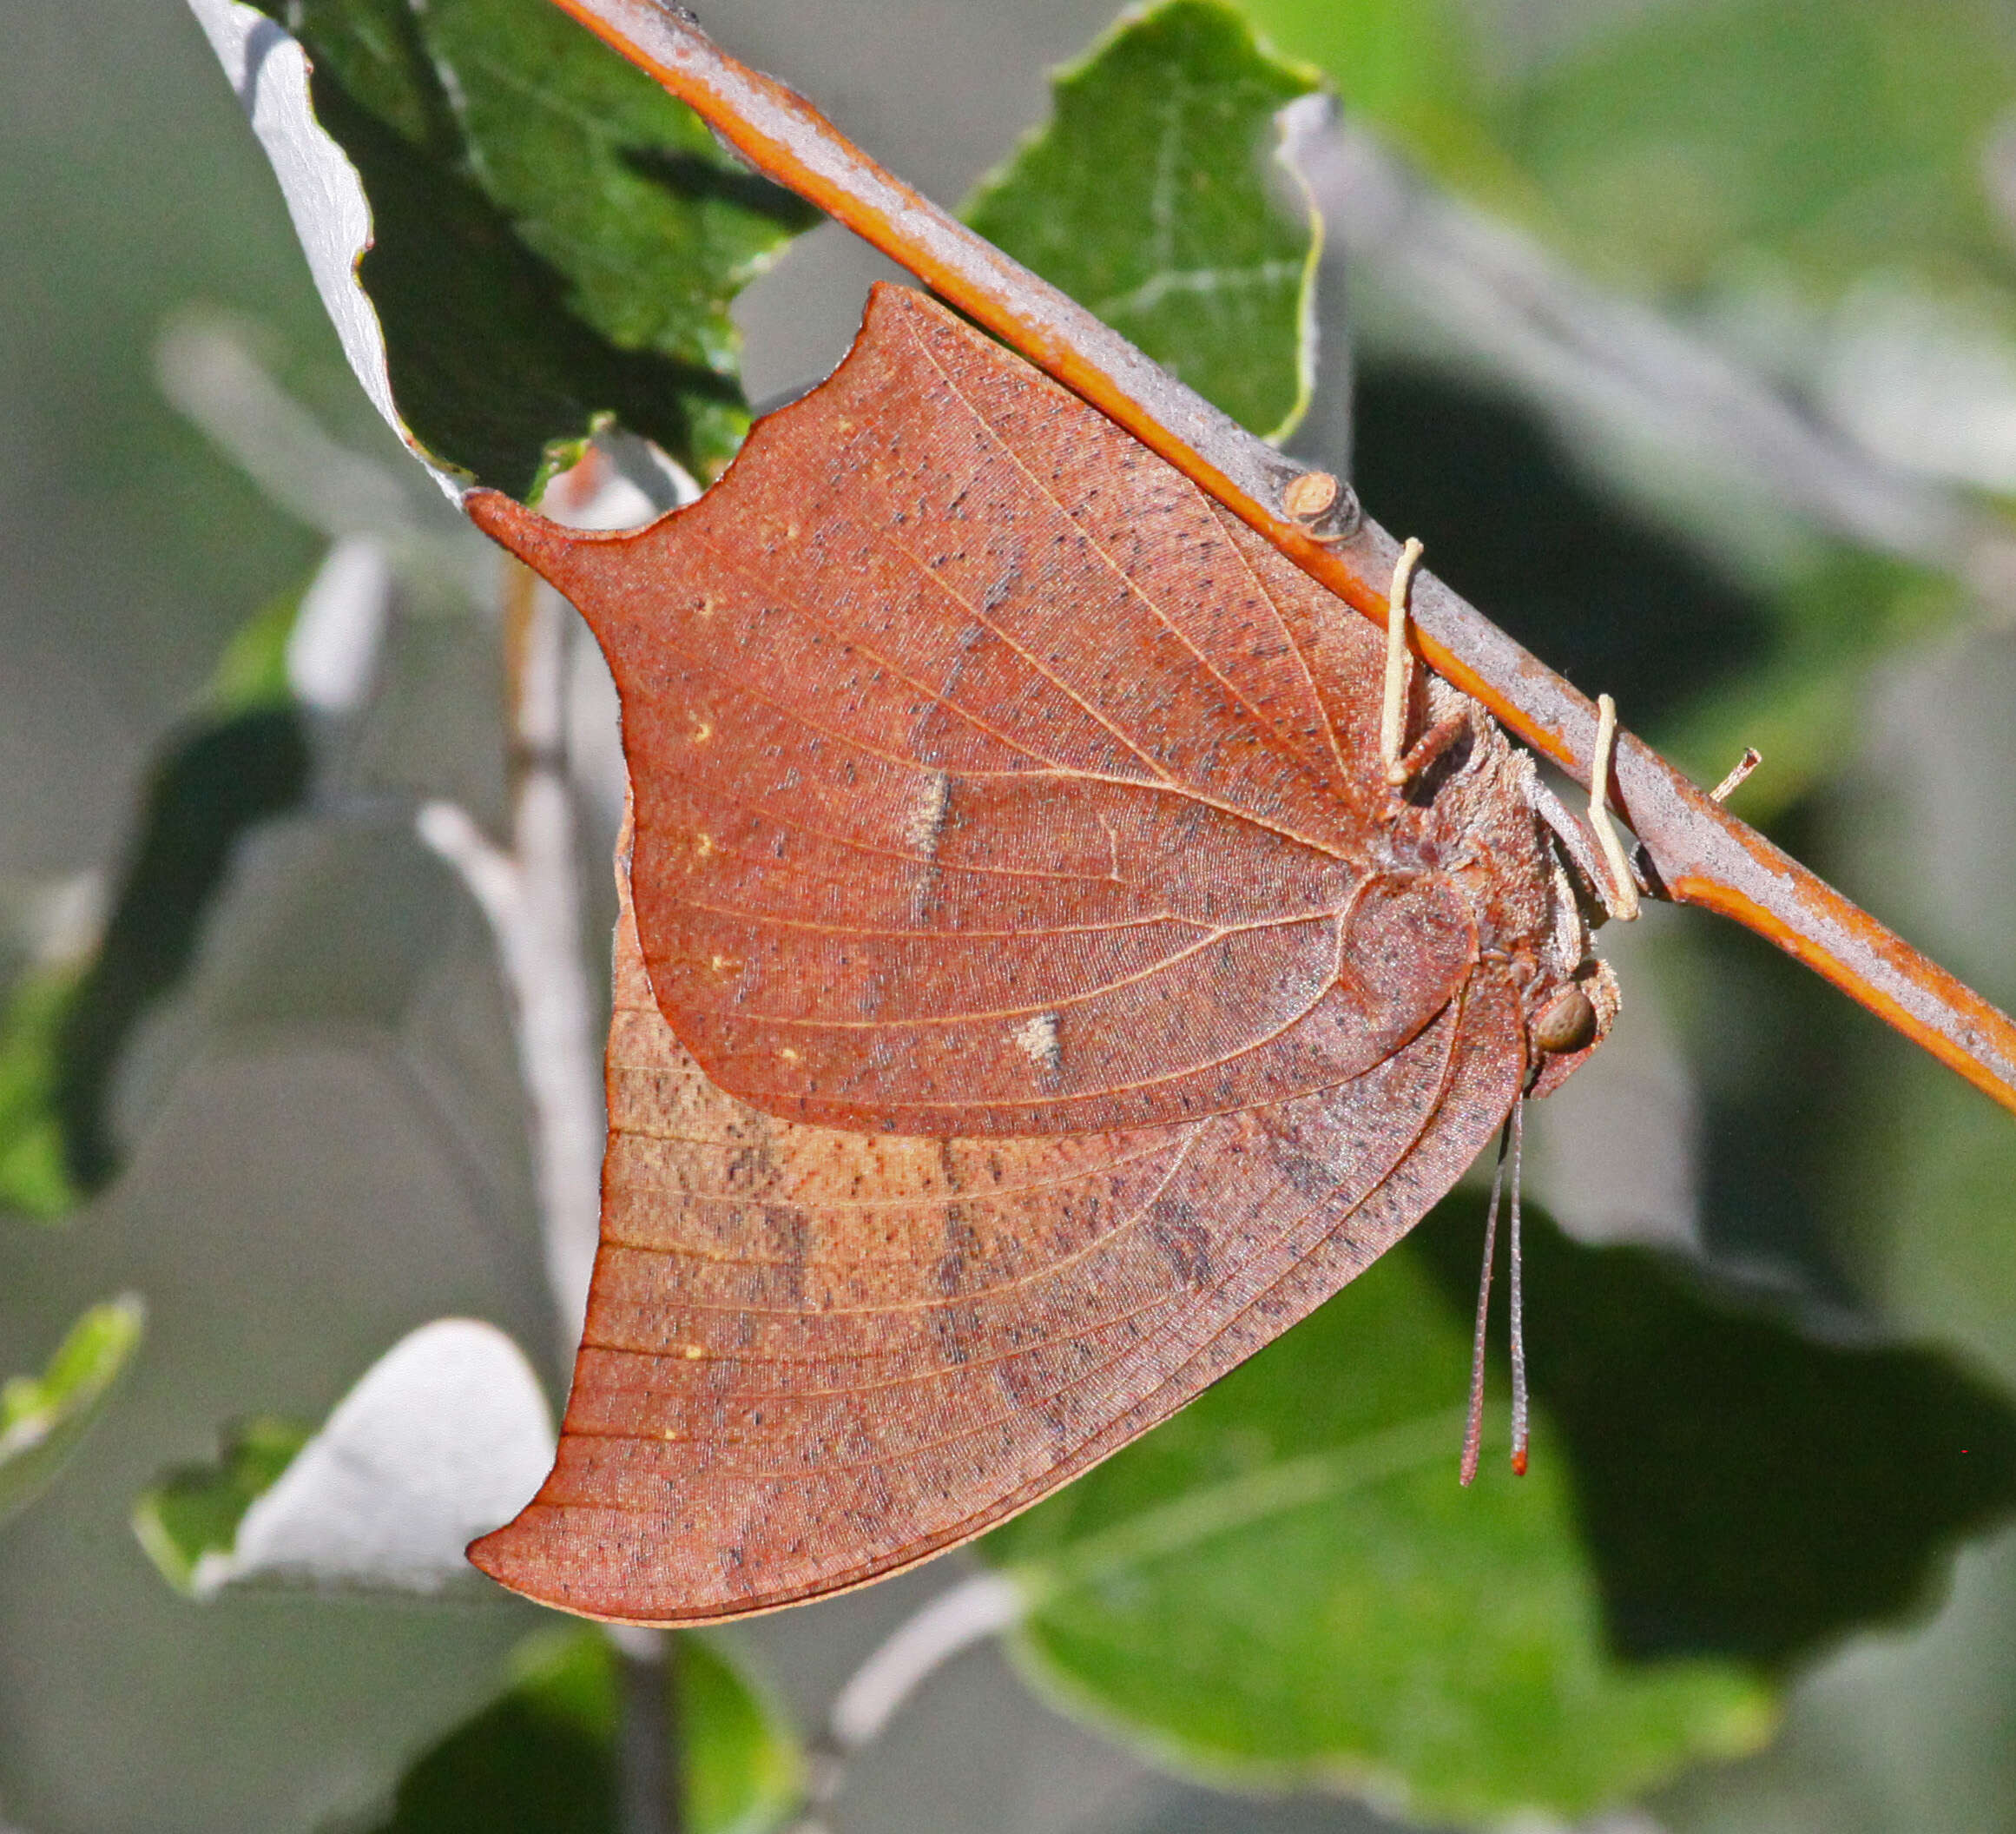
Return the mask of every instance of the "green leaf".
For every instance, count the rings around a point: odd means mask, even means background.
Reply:
[[[2006,1398],[1936,1352],[1884,1343],[1834,1316],[1804,1330],[1785,1315],[1782,1296],[1719,1283],[1640,1248],[1583,1248],[1534,1217],[1526,1237],[1527,1338],[1536,1392],[1558,1434],[1580,1530],[1598,1579],[1610,1644],[1637,1659],[1694,1653],[1737,1658],[1778,1674],[1860,1627],[1889,1622],[1926,1603],[1954,1541],[1990,1529],[2016,1512],[2016,1413]],[[1457,1204],[1420,1233],[1409,1252],[1434,1271],[1453,1318],[1472,1306],[1481,1230],[1475,1206]]]
[[[1321,227],[1299,181],[1277,158],[1277,112],[1318,86],[1318,73],[1264,52],[1235,10],[1216,0],[1172,0],[1126,20],[1081,61],[1055,76],[1053,119],[976,190],[964,213],[974,228],[1060,287],[1239,421],[1269,438],[1284,437],[1303,414],[1314,383],[1313,305]]]
[[[287,650],[303,601],[302,590],[280,594],[243,625],[227,645],[213,671],[207,697],[208,708],[220,719],[292,705],[293,695],[287,671]]]
[[[2016,1420],[2002,1402],[1927,1354],[1815,1343],[1775,1319],[1727,1314],[1646,1253],[1582,1249],[1528,1217],[1528,1329],[1539,1410],[1531,1476],[1516,1481],[1493,1456],[1468,1493],[1454,1481],[1480,1218],[1473,1200],[1446,1203],[1402,1249],[1170,1422],[983,1544],[1018,1577],[1034,1601],[1018,1646],[1033,1680],[1054,1699],[1177,1768],[1222,1784],[1345,1788],[1419,1817],[1479,1825],[1524,1814],[1572,1818],[1641,1792],[1695,1761],[1755,1749],[1774,1723],[1781,1670],[1859,1624],[1916,1603],[1948,1541],[2016,1503]]]
[[[500,1698],[418,1759],[400,1781],[390,1815],[372,1825],[375,1834],[617,1834],[617,1757],[624,1661],[600,1630],[576,1628],[543,1633],[522,1646],[513,1662],[513,1683]],[[669,1725],[685,1785],[685,1826],[694,1834],[762,1834],[786,1818],[800,1796],[801,1763],[797,1744],[769,1701],[704,1637],[686,1633],[668,1639],[668,1674],[676,1730]]]
[[[1600,1590],[1578,1537],[1558,1439],[1545,1420],[1536,1431],[1532,1476],[1515,1481],[1495,1458],[1467,1493],[1455,1482],[1468,1335],[1420,1264],[1397,1253],[1172,1422],[985,1544],[1024,1573],[1038,1601],[1019,1639],[1023,1656],[1045,1690],[1180,1768],[1222,1783],[1348,1789],[1420,1817],[1482,1824],[1528,1811],[1571,1817],[1639,1791],[1699,1755],[1730,1755],[1761,1744],[1772,1720],[1770,1693],[1748,1669],[1716,1660],[1624,1663],[1605,1647]]]
[[[314,109],[359,172],[372,211],[374,240],[358,272],[383,325],[394,398],[409,428],[441,462],[526,498],[612,414],[702,477],[719,472],[747,430],[728,300],[818,214],[732,162],[695,116],[544,0],[438,0],[421,10],[392,0],[268,0],[264,9],[300,39],[313,62]]]
[[[75,1208],[82,1195],[69,1177],[54,1100],[57,1079],[57,1034],[82,969],[74,963],[30,970],[11,990],[0,1019],[0,1205],[36,1220],[52,1221]]]
[[[135,1506],[131,1523],[142,1546],[166,1580],[186,1595],[197,1596],[196,1573],[203,1555],[227,1556],[233,1549],[240,1523],[250,1504],[276,1481],[310,1437],[312,1429],[298,1422],[273,1416],[256,1416],[233,1423],[223,1431],[217,1463],[176,1467],[143,1493]]]
[[[137,1296],[127,1295],[88,1310],[63,1338],[42,1377],[16,1376],[0,1384],[0,1522],[16,1512],[53,1481],[106,1404],[115,1382],[139,1343],[144,1327],[144,1306]]]

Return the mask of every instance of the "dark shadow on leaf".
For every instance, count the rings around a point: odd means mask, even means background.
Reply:
[[[206,911],[225,877],[235,844],[250,826],[298,805],[307,791],[310,751],[299,713],[291,708],[267,708],[201,729],[172,747],[147,791],[135,846],[124,871],[97,957],[76,985],[57,1031],[56,1081],[52,1097],[70,1178],[86,1191],[102,1188],[118,1167],[108,1114],[110,1085],[122,1052],[144,1014],[183,976],[194,957]]]
[[[391,380],[402,417],[432,453],[523,499],[540,483],[550,444],[585,436],[609,413],[688,466],[694,465],[693,412],[702,403],[741,407],[744,398],[734,376],[656,353],[620,349],[592,330],[569,307],[567,279],[522,242],[509,218],[471,181],[385,127],[319,66],[313,79],[316,115],[358,168],[371,199],[375,241],[359,267],[385,331]]]
[[[1696,1071],[1703,1112],[1698,1151],[1699,1198],[1703,1243],[1719,1261],[1753,1267],[1767,1278],[1787,1282],[1821,1303],[1852,1310],[1860,1299],[1850,1269],[1850,1230],[1871,1103],[1881,1107],[1886,1030],[1874,1019],[1769,943],[1735,924],[1703,924],[1687,939],[1700,993],[1681,1017]],[[1771,838],[1798,859],[1823,860],[1828,813],[1811,798],[1793,805],[1769,825]]]
[[[578,1720],[535,1696],[515,1691],[502,1697],[425,1752],[399,1780],[391,1814],[371,1824],[371,1834],[613,1834],[618,1825],[616,1770],[608,1742]]]
[[[824,220],[824,213],[786,188],[748,169],[713,161],[699,154],[658,148],[624,148],[620,155],[624,163],[642,178],[662,186],[684,202],[721,201],[758,216],[792,234],[805,232]]]
[[[1526,1327],[1536,1401],[1555,1426],[1602,1589],[1609,1635],[1620,1653],[1640,1659],[1711,1653],[1782,1666],[1862,1626],[1894,1618],[1925,1602],[1942,1556],[1960,1537],[1983,1530],[2016,1511],[2016,1409],[1945,1356],[1916,1348],[1820,1340],[1760,1307],[1754,1296],[1714,1290],[1686,1265],[1639,1249],[1582,1247],[1529,1210],[1525,1235]],[[1472,1316],[1482,1234],[1482,1201],[1466,1196],[1445,1201],[1408,1240],[1462,1317]]]

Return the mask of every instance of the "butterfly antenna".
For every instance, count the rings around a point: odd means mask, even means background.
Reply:
[[[1505,1176],[1507,1149],[1519,1106],[1517,1103],[1501,1133],[1486,1220],[1473,1341],[1473,1355],[1466,1426],[1459,1469],[1459,1481],[1465,1487],[1473,1482],[1479,1461],[1486,1375],[1486,1348],[1490,1292],[1495,1257],[1495,1239]]]
[[[1530,1407],[1523,1325],[1522,1243],[1521,1220],[1523,1120],[1524,1096],[1514,1104],[1506,1125],[1510,1133],[1512,1165],[1509,1230],[1509,1273],[1508,1286],[1512,1369],[1512,1469],[1522,1477],[1527,1471],[1530,1430]]]

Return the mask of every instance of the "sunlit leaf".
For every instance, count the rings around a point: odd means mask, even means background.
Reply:
[[[1268,55],[1234,10],[1216,0],[1172,0],[1128,19],[1084,58],[1055,76],[1053,117],[970,200],[965,214],[978,231],[1057,285],[1235,419],[1268,437],[1283,436],[1302,415],[1314,381],[1313,294],[1320,228],[1298,181],[1276,156],[1279,111],[1317,86],[1318,73]]]
[[[144,1306],[135,1296],[129,1295],[92,1307],[71,1327],[41,1376],[16,1376],[0,1384],[0,1521],[21,1508],[55,1478],[107,1402],[114,1383],[139,1343],[144,1326]]]
[[[2006,1397],[1941,1355],[1844,1327],[1838,1318],[1802,1326],[1788,1316],[1782,1295],[1716,1283],[1642,1248],[1581,1248],[1539,1218],[1526,1232],[1527,1336],[1536,1390],[1558,1435],[1579,1529],[1602,1593],[1609,1643],[1634,1659],[1696,1654],[1737,1658],[1778,1674],[1860,1628],[1889,1623],[1928,1602],[1954,1543],[2016,1516],[2016,1410]],[[1458,1207],[1413,1244],[1416,1258],[1436,1270],[1453,1318],[1472,1303],[1479,1239],[1474,1207]]]
[[[2016,1505],[2016,1419],[2001,1402],[1925,1354],[1817,1345],[1770,1318],[1726,1315],[1640,1252],[1580,1250],[1528,1217],[1529,1332],[1541,1410],[1530,1477],[1513,1481],[1498,1453],[1468,1493],[1454,1481],[1478,1210],[1465,1197],[1445,1205],[1400,1252],[1169,1423],[985,1543],[1036,1601],[1019,1646],[1032,1678],[1052,1697],[1181,1769],[1225,1783],[1347,1788],[1420,1817],[1483,1825],[1520,1813],[1573,1817],[1637,1794],[1695,1760],[1753,1749],[1771,1728],[1782,1665],[1855,1626],[1916,1603],[1950,1540]]]
[[[704,476],[731,457],[747,425],[728,301],[815,213],[731,162],[695,116],[544,0],[445,0],[418,10],[389,0],[273,0],[267,10],[300,40],[311,58],[313,120],[293,122],[293,139],[331,135],[361,178],[372,222],[358,274],[382,328],[391,397],[404,426],[440,464],[525,497],[604,419],[612,415]]]

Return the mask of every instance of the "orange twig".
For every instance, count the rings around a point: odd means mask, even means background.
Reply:
[[[1155,450],[1357,610],[1383,627],[1398,544],[1373,522],[1332,516],[1328,531],[1290,518],[1282,494],[1302,471],[1179,383],[1110,327],[880,168],[789,88],[728,57],[684,11],[657,0],[553,0],[701,115],[760,170],[833,216]],[[1666,896],[1723,913],[1780,945],[2009,1109],[2016,1112],[2016,1024],[1707,796],[1650,748],[1621,731],[1615,746],[1608,800],[1639,837]],[[1441,675],[1482,703],[1525,742],[1587,785],[1598,722],[1592,703],[1426,572],[1413,584],[1409,620],[1418,651]]]

